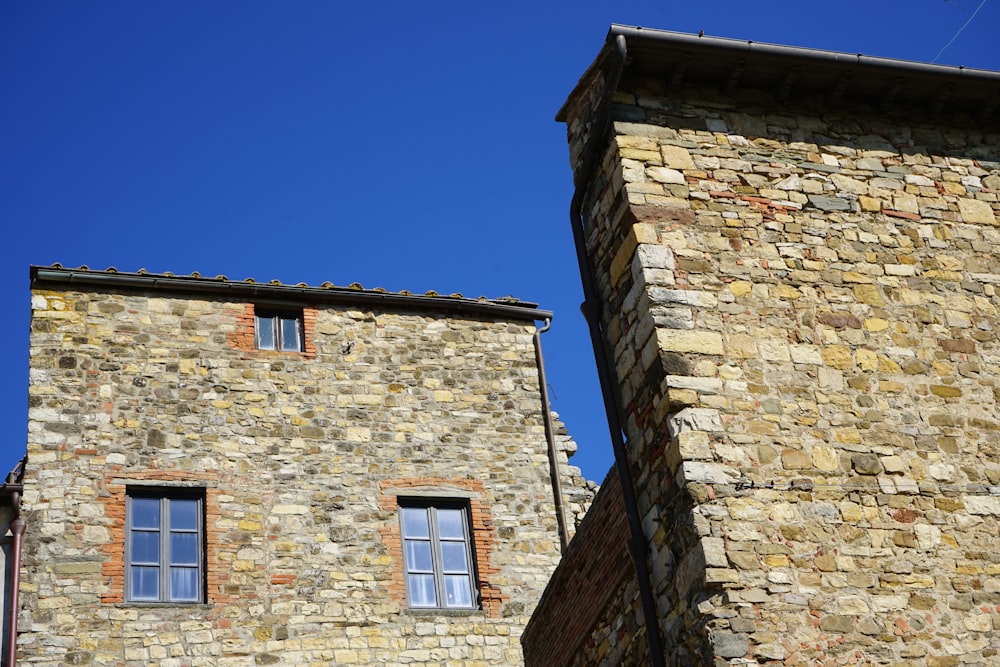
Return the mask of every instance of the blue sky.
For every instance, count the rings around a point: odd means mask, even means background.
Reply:
[[[0,218],[5,238],[0,247],[0,273],[9,321],[0,331],[0,469],[10,470],[25,450],[30,263],[214,275],[309,284],[331,283],[497,297],[511,294],[556,312],[552,330],[543,337],[553,403],[581,447],[573,462],[600,482],[613,460],[586,329],[579,311],[581,296],[568,216],[572,187],[563,127],[552,118],[601,45],[611,22],[929,62],[970,18],[975,17],[938,59],[943,64],[1000,70],[1000,0],[791,1],[639,2],[379,2],[30,2],[0,1]]]

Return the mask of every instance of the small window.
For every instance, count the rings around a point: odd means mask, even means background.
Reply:
[[[175,493],[171,490],[130,490],[126,500],[126,600],[132,602],[162,602],[199,603],[204,600],[204,558],[203,495]]]
[[[401,504],[400,515],[407,597],[409,608],[440,608],[473,609],[478,607],[467,507],[458,504],[446,503],[426,504],[414,502]]]
[[[255,341],[257,349],[283,351],[299,352],[303,351],[302,318],[301,313],[258,311],[255,316]]]

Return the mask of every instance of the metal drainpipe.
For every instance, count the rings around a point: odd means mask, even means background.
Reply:
[[[550,474],[553,492],[561,551],[565,552],[569,542],[569,536],[564,511],[564,501],[558,464],[558,452],[556,448],[554,429],[552,422],[551,412],[541,344],[541,334],[549,330],[551,323],[551,319],[547,317],[544,321],[544,326],[536,330],[533,337],[540,385],[543,416],[550,466]]]
[[[27,525],[20,514],[21,494],[15,491],[10,498],[15,512],[15,517],[10,524],[13,540],[11,558],[12,576],[10,584],[10,615],[8,621],[8,643],[6,661],[6,667],[15,667],[16,663],[19,593],[19,587],[21,556],[21,541]]]
[[[572,200],[570,214],[577,257],[583,285],[584,301],[581,308],[588,324],[614,452],[615,466],[619,476],[630,533],[629,548],[636,573],[650,656],[650,664],[654,667],[665,667],[665,658],[651,579],[647,563],[647,541],[643,531],[635,494],[634,484],[626,452],[622,425],[626,419],[619,391],[612,374],[610,343],[604,333],[601,319],[602,309],[594,281],[593,268],[584,237],[583,202],[598,157],[597,153],[610,125],[611,117],[611,99],[621,77],[627,54],[627,46],[624,36],[616,34],[602,94],[591,125],[591,134],[583,153],[581,167],[576,173],[574,195]]]

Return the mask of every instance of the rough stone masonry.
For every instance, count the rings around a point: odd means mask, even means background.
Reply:
[[[34,666],[79,665],[172,667],[282,665],[506,665],[522,663],[519,635],[560,555],[533,343],[534,319],[545,315],[530,304],[233,281],[36,266],[33,271],[28,454],[24,499],[27,521],[18,662]],[[126,556],[127,502],[153,489],[200,494],[204,504],[203,595],[196,603],[146,603],[129,599]],[[470,609],[415,609],[406,596],[398,507],[405,497],[432,504],[442,497],[465,506],[471,535],[477,603]],[[266,308],[297,313],[305,340],[298,352],[255,350],[255,317]],[[557,429],[556,441],[571,527],[591,493],[567,460],[576,445]]]
[[[585,189],[581,218],[620,396],[651,582],[637,582],[633,570],[608,580],[615,591],[583,621],[562,622],[600,565],[627,557],[622,538],[609,546],[592,537],[602,529],[585,520],[523,637],[528,665],[884,665],[941,667],[1000,664],[1000,310],[1000,120],[1000,75],[615,26],[606,47],[563,108],[578,187]],[[651,663],[637,588],[651,585],[664,655]],[[617,500],[606,483],[590,514]]]

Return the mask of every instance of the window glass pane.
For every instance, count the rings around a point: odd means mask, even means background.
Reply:
[[[130,594],[130,599],[135,600],[159,600],[159,567],[137,567],[133,566],[131,569]]]
[[[411,606],[418,607],[432,607],[437,606],[437,601],[434,586],[434,579],[433,575],[408,575],[407,580],[408,598]]]
[[[472,598],[470,580],[468,576],[450,575],[445,575],[445,583],[446,607],[472,607]]]
[[[468,573],[468,567],[465,544],[462,542],[441,542],[442,567],[444,572],[457,573]]]
[[[198,565],[198,537],[197,533],[170,533],[170,555],[169,557],[171,565]]]
[[[143,498],[133,497],[131,501],[131,526],[134,528],[159,528],[160,522],[160,500],[157,498]]]
[[[256,317],[256,326],[257,348],[271,350],[275,349],[275,341],[274,320],[270,317]]]
[[[150,564],[155,565],[159,563],[159,532],[131,532],[131,563]]]
[[[457,509],[437,509],[438,532],[441,538],[446,538],[465,539],[465,532],[463,520],[463,510]]]
[[[198,572],[197,568],[180,568],[172,567],[170,570],[170,600],[177,601],[198,601],[198,584],[197,580]]]
[[[287,351],[296,351],[300,350],[298,335],[298,323],[297,319],[291,318],[279,318],[281,325],[281,349]]]
[[[194,499],[173,499],[169,501],[170,527],[171,530],[196,530],[198,525],[198,501]]]
[[[421,508],[403,508],[402,513],[403,533],[404,537],[421,537],[425,538],[429,537],[427,514],[426,510]]]
[[[433,569],[430,542],[418,541],[405,541],[407,571],[433,572]]]

